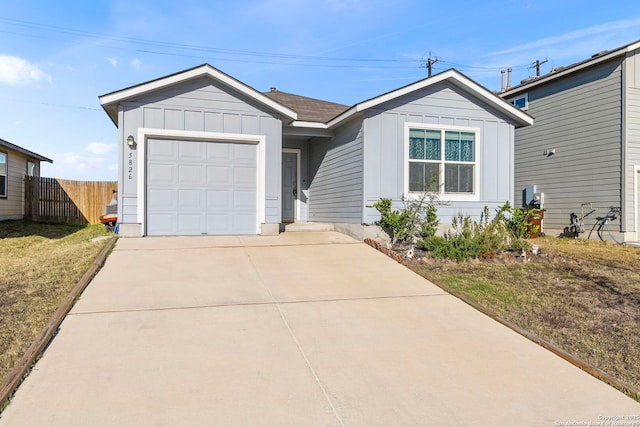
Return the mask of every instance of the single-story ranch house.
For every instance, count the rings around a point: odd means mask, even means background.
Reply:
[[[4,140],[0,138],[0,220],[15,219],[23,219],[25,214],[24,209],[24,186],[25,176],[40,176],[40,161],[52,163],[52,160]]]
[[[100,96],[101,104],[118,129],[119,148],[118,203],[119,233],[123,236],[167,235],[278,234],[282,223],[295,221],[333,223],[336,229],[363,238],[368,225],[379,221],[379,213],[369,206],[385,196],[401,208],[403,199],[416,197],[426,190],[435,192],[448,204],[437,211],[443,225],[460,212],[479,218],[485,205],[492,209],[508,201],[514,202],[514,129],[533,124],[533,118],[459,72],[451,69],[349,107],[278,91],[260,92],[207,64],[181,72]]]

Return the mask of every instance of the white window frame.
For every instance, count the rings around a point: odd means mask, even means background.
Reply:
[[[0,198],[6,199],[8,196],[8,191],[9,169],[9,156],[7,152],[1,151],[0,150],[0,154],[3,154],[5,159],[5,173],[3,174],[5,178],[4,181],[4,188],[0,188]]]
[[[27,160],[27,168],[26,175],[32,177],[38,176],[37,175],[37,166],[36,162],[30,161],[32,160]]]
[[[509,99],[508,98],[508,102],[520,109],[523,110],[527,110],[528,108],[528,93],[525,93]],[[517,107],[516,105],[516,101],[522,99],[524,98],[524,106],[522,107]]]
[[[439,192],[435,193],[444,201],[480,201],[479,189],[481,146],[481,129],[476,127],[471,127],[455,126],[420,123],[410,123],[405,123],[404,142],[404,197],[409,200],[419,198],[422,192],[409,191],[409,163],[411,160],[409,157],[409,151],[410,129],[422,129],[440,131],[442,135],[441,142],[441,152],[443,158],[439,161],[440,167],[440,173]],[[444,132],[453,131],[475,133],[474,162],[449,162],[444,160]],[[449,193],[445,192],[445,173],[444,168],[446,163],[461,163],[474,165],[474,172],[473,193]]]

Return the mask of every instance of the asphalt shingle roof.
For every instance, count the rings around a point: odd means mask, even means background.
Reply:
[[[291,109],[298,113],[298,120],[302,121],[317,122],[325,123],[350,108],[349,106],[288,93],[273,89],[268,92],[263,92],[263,95]]]

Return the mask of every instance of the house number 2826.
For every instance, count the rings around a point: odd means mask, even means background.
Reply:
[[[133,153],[130,152],[129,154],[128,165],[128,179],[131,180],[132,180],[133,165]]]

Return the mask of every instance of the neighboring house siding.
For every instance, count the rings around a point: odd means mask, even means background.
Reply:
[[[341,223],[355,223],[360,224],[362,220],[362,188],[363,184],[362,155],[363,136],[362,131],[362,120],[357,118],[337,129],[335,137],[331,139],[316,139],[311,141],[309,145],[309,221]]]
[[[8,158],[8,170],[7,179],[8,181],[7,198],[0,198],[0,220],[7,219],[22,219],[24,216],[24,182],[27,170],[27,158],[24,154],[1,147],[0,151],[6,153]]]
[[[532,88],[528,93],[528,111],[535,119],[534,126],[516,129],[515,180],[515,191],[516,205],[521,206],[523,188],[534,183],[538,192],[544,193],[545,229],[560,230],[569,225],[570,212],[581,212],[581,203],[592,203],[602,215],[608,206],[620,206],[622,141],[621,130],[621,70],[620,61],[611,61],[585,70],[576,75],[560,79],[538,88]],[[555,154],[547,157],[542,153],[555,148]],[[594,214],[584,221],[589,226],[595,218]]]
[[[485,206],[491,209],[513,200],[513,127],[502,118],[491,113],[490,109],[449,85],[439,84],[383,105],[369,114],[365,120],[365,147],[364,154],[365,172],[364,205],[370,206],[382,197],[392,199],[396,208],[403,207],[404,184],[406,163],[404,155],[405,145],[405,123],[421,123],[439,126],[460,126],[480,129],[477,153],[479,172],[479,201],[452,201],[446,206],[438,206],[438,213],[441,223],[449,224],[452,218],[459,213],[467,214],[478,220]],[[374,208],[365,208],[364,223],[373,223],[381,217]],[[444,195],[442,202],[449,202]]]
[[[640,232],[640,220],[638,216],[640,212],[640,174],[636,171],[640,169],[640,54],[637,50],[634,55],[630,55],[625,63],[626,107],[625,121],[626,139],[626,169],[624,174],[625,184],[625,214],[623,218],[625,231],[633,231]],[[635,238],[640,241],[640,234]]]
[[[225,87],[220,87],[211,79],[201,78],[139,98],[134,101],[121,102],[120,124],[121,134],[120,139],[125,140],[128,135],[137,135],[137,128],[148,128],[241,134],[266,135],[266,160],[265,207],[267,223],[279,223],[281,210],[280,201],[280,177],[282,124],[280,119],[252,105],[251,101]],[[123,169],[120,173],[121,203],[121,223],[137,223],[137,170],[129,180],[129,172]],[[130,149],[125,145],[121,147],[122,165],[127,165]],[[133,164],[137,165],[137,152],[133,151]]]

